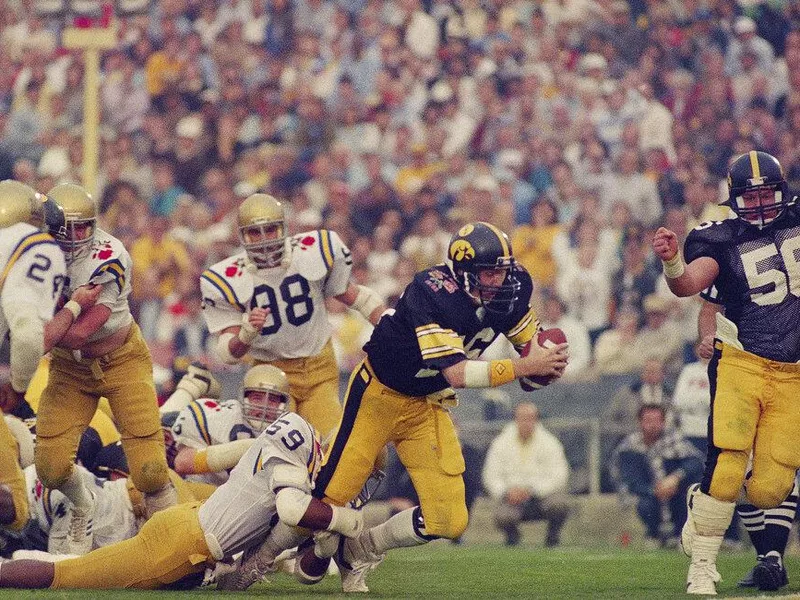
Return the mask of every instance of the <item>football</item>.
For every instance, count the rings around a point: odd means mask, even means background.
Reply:
[[[560,328],[552,328],[541,331],[538,335],[538,344],[544,348],[550,348],[558,344],[568,342],[564,333]],[[520,384],[523,390],[528,391],[534,391],[550,384],[554,379],[554,377],[546,376],[520,377]],[[530,351],[530,347],[533,339],[521,349],[520,356],[526,356]]]

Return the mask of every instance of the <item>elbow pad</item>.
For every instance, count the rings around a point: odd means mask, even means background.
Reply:
[[[294,527],[297,526],[304,516],[312,500],[311,496],[299,489],[292,487],[284,487],[277,492],[276,497],[276,509],[280,520],[287,525]]]
[[[17,392],[25,392],[38,366],[43,354],[44,346],[44,323],[37,317],[33,315],[19,315],[10,324],[11,339],[10,350],[10,367],[11,373],[10,378],[13,389]]]
[[[221,360],[226,364],[237,364],[240,360],[231,354],[229,347],[229,341],[236,336],[232,333],[223,333],[219,335],[217,346],[217,353]]]

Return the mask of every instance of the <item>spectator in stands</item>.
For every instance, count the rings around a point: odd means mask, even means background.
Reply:
[[[642,404],[638,412],[639,429],[625,438],[615,450],[611,460],[612,475],[617,482],[618,490],[623,496],[632,495],[636,497],[637,512],[646,529],[645,543],[649,547],[676,547],[687,513],[685,498],[689,485],[699,480],[703,469],[703,457],[698,450],[679,433],[666,429],[666,407],[662,404]]]
[[[563,229],[563,225],[559,223],[556,204],[550,199],[545,197],[538,200],[531,206],[529,223],[519,225],[512,233],[511,240],[514,253],[518,260],[527,270],[536,285],[550,287],[554,285],[556,276],[556,262],[552,251],[554,238]]]
[[[660,273],[647,260],[649,255],[644,244],[650,245],[644,232],[640,227],[628,226],[623,236],[621,252],[622,256],[622,266],[619,272],[615,277],[613,283],[613,294],[615,306],[628,305],[642,311],[644,298],[656,291],[656,281]]]
[[[639,326],[640,314],[634,307],[622,306],[616,312],[613,327],[603,332],[598,336],[594,346],[594,355],[593,370],[598,376],[634,373],[642,367],[646,354],[646,349],[641,342],[639,336]]]
[[[638,336],[647,357],[656,357],[662,360],[668,372],[674,376],[680,369],[683,362],[684,334],[680,327],[671,317],[673,304],[670,298],[654,293],[645,297],[643,305],[645,320]]]
[[[144,236],[140,237],[131,247],[130,252],[134,267],[134,272],[132,296],[137,300],[145,293],[141,283],[144,272],[151,270],[155,272],[158,283],[158,296],[163,299],[174,290],[177,279],[182,274],[187,272],[190,266],[190,260],[185,246],[171,237],[168,233],[170,225],[169,221],[166,217],[154,216],[149,223],[149,228]]]
[[[619,199],[628,203],[636,220],[646,226],[650,226],[658,222],[662,214],[663,209],[655,182],[643,173],[640,156],[636,150],[626,149],[621,151],[616,161],[616,167],[611,176],[607,178],[601,192],[601,202],[604,211],[609,211],[611,206]]]
[[[571,510],[571,504],[568,491],[569,466],[561,442],[540,423],[538,408],[532,403],[526,402],[517,406],[513,423],[509,423],[493,441],[488,449],[483,469],[483,484],[490,496],[496,503],[494,517],[496,526],[504,531],[507,545],[518,545],[520,540],[519,524],[524,521],[546,520],[548,524],[545,545],[550,548],[559,545],[561,530]]]
[[[708,419],[710,411],[710,386],[708,374],[708,360],[701,357],[700,352],[700,341],[695,346],[697,360],[684,365],[678,377],[675,388],[672,406],[677,430],[705,456],[708,445]]]
[[[609,269],[605,246],[601,244],[599,224],[593,218],[583,218],[578,221],[575,230],[575,245],[566,252],[558,252],[561,256],[556,281],[556,290],[567,306],[568,314],[582,321],[589,331],[590,337],[594,339],[609,326],[609,310],[611,295],[611,273]]]
[[[671,392],[665,382],[665,372],[663,362],[657,358],[650,358],[645,361],[640,374],[633,382],[620,388],[613,396],[609,405],[603,412],[603,422],[610,422],[620,426],[627,432],[635,431],[639,417],[639,413],[641,405],[658,405],[664,407],[668,411],[670,406]]]

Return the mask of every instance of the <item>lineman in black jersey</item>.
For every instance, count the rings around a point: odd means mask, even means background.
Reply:
[[[364,348],[368,357],[354,369],[346,394],[343,415],[315,488],[315,494],[341,506],[356,496],[371,473],[377,455],[388,442],[393,442],[420,498],[420,506],[404,511],[362,536],[367,557],[379,555],[392,548],[422,544],[437,537],[458,538],[468,523],[463,480],[464,462],[448,408],[457,404],[453,388],[498,386],[531,375],[561,376],[567,363],[567,344],[545,350],[537,346],[525,358],[490,361],[475,360],[499,334],[503,334],[519,349],[531,341],[539,329],[539,321],[529,303],[532,286],[529,274],[515,262],[507,235],[491,224],[479,222],[463,226],[450,241],[448,256],[453,265],[440,265],[417,273],[404,292],[394,312],[384,314]]]
[[[745,477],[748,459],[753,452],[753,472],[746,489],[749,501],[760,509],[778,506],[792,489],[796,469],[800,466],[800,448],[792,439],[800,427],[800,405],[796,402],[800,388],[800,270],[800,217],[790,197],[782,169],[776,158],[764,152],[751,151],[732,162],[728,178],[729,204],[737,218],[705,223],[691,231],[685,243],[686,264],[678,251],[675,233],[660,227],[653,241],[654,252],[662,259],[669,288],[678,296],[691,296],[713,285],[717,292],[716,301],[724,307],[724,316],[718,314],[714,354],[709,365],[712,404],[709,425],[709,448],[705,474],[699,488],[689,493],[689,517],[683,533],[684,549],[693,556],[688,578],[688,593],[715,594],[717,552]]]

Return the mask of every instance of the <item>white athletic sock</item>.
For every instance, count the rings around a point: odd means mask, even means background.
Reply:
[[[416,508],[410,508],[393,516],[385,522],[368,530],[366,538],[373,547],[369,549],[378,554],[382,554],[393,548],[415,546],[424,544],[430,541],[420,537],[417,533],[414,523]]]
[[[84,513],[89,511],[94,503],[94,498],[84,482],[80,472],[73,467],[69,476],[59,489],[73,504],[76,511]]]

